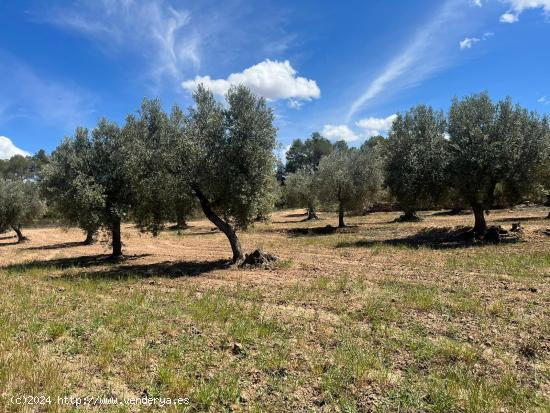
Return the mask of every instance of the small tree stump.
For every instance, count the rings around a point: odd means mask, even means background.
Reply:
[[[274,262],[278,261],[278,257],[268,252],[264,251],[259,248],[251,253],[246,255],[244,260],[241,265],[242,268],[247,266],[254,267],[259,267],[268,268],[272,266]]]

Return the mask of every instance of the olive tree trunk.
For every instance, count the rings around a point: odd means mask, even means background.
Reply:
[[[411,210],[406,209],[404,212],[403,216],[399,219],[402,221],[407,222],[412,222],[419,221],[420,219],[415,210]]]
[[[472,208],[474,215],[475,222],[474,225],[473,232],[478,235],[484,235],[487,230],[487,225],[485,217],[485,212],[483,207],[477,203],[472,204]]]
[[[116,258],[122,256],[121,228],[121,221],[119,217],[114,217],[111,224],[112,246],[112,257]]]
[[[85,245],[91,245],[95,242],[94,237],[96,232],[91,230],[87,230],[89,231],[86,231],[86,238],[84,242],[82,243]]]
[[[17,242],[19,243],[23,242],[28,241],[28,238],[23,235],[21,229],[21,224],[17,224],[19,225],[12,225],[12,228],[16,233],[18,240]]]
[[[309,202],[308,205],[307,211],[308,217],[307,215],[307,220],[315,220],[319,219],[316,213],[315,208],[313,202]]]
[[[344,220],[344,208],[343,203],[340,199],[339,204],[339,222],[338,227],[341,228],[345,227],[346,226]]]
[[[210,202],[202,192],[198,186],[194,185],[192,188],[200,203],[203,211],[206,217],[221,231],[225,234],[228,239],[231,246],[233,255],[232,262],[235,263],[241,263],[244,259],[244,253],[237,235],[232,225],[226,222],[216,214],[213,210]]]

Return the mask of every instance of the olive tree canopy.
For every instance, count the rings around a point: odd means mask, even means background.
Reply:
[[[276,129],[273,125],[274,115],[263,98],[258,98],[245,86],[231,87],[226,96],[227,108],[218,103],[211,92],[200,86],[194,94],[195,106],[189,109],[173,169],[179,168],[191,189],[199,201],[202,209],[208,219],[213,223],[228,237],[233,253],[233,261],[238,262],[244,259],[244,254],[236,233],[236,229],[248,227],[259,216],[264,215],[265,199],[271,197],[272,185],[275,168]]]
[[[317,180],[319,187],[320,200],[327,206],[338,204],[339,220],[339,227],[345,227],[344,217],[345,211],[364,209],[368,202],[372,202],[382,184],[382,174],[379,154],[375,151],[364,151],[346,149],[342,150],[336,150],[321,160],[317,174]]]
[[[385,147],[386,151],[386,184],[404,211],[403,219],[416,219],[416,211],[421,208],[430,207],[438,203],[445,189],[448,160],[448,142],[445,138],[446,122],[444,113],[434,111],[430,106],[419,105],[402,114],[398,114],[394,121]]]
[[[92,143],[89,139],[87,129],[77,128],[74,138],[64,140],[51,155],[50,163],[44,167],[41,179],[42,193],[48,201],[50,206],[57,210],[67,223],[76,225],[87,233],[85,244],[92,243],[94,235],[101,226],[101,217],[104,206],[104,200],[101,189],[95,182],[89,171],[93,168],[92,161]]]
[[[110,231],[112,238],[112,253],[114,257],[122,255],[121,222],[126,217],[131,201],[131,194],[125,169],[124,138],[118,126],[102,118],[90,136],[88,129],[78,128],[74,138],[66,139],[52,154],[51,161],[44,169],[42,183],[43,191],[65,217],[68,220],[77,224],[88,233],[102,226]]]
[[[22,242],[28,239],[22,234],[22,226],[31,222],[40,216],[44,211],[44,204],[39,195],[39,191],[36,183],[30,181],[16,180],[7,180],[0,177],[0,233],[12,228],[16,233],[18,238],[18,242]]]
[[[195,105],[185,114],[176,106],[169,117],[164,113],[159,101],[144,101],[139,118],[129,117],[124,132],[129,138],[127,167],[136,196],[135,213],[141,227],[156,232],[173,209],[176,195],[184,203],[190,194],[197,199],[206,217],[227,236],[232,249],[234,262],[239,262],[245,257],[237,235],[238,229],[247,227],[259,217],[264,217],[274,200],[272,194],[275,187],[275,166],[276,130],[273,124],[273,114],[264,100],[256,97],[246,87],[232,87],[226,95],[227,107],[216,101],[212,93],[201,86],[193,94]]]
[[[284,188],[286,201],[289,206],[295,207],[306,208],[307,210],[307,219],[309,220],[318,218],[316,212],[316,207],[319,200],[318,192],[318,187],[314,172],[310,170],[302,169],[294,173],[289,174],[286,179]]]
[[[497,187],[503,194],[503,198],[510,204],[519,201],[523,195],[531,191],[536,182],[540,166],[544,159],[548,130],[548,121],[518,105],[514,105],[510,98],[494,103],[486,92],[459,99],[455,98],[452,103],[449,114],[450,151],[451,157],[449,171],[453,185],[472,208],[475,216],[474,233],[484,234],[487,228],[484,214],[484,210],[492,207]]]

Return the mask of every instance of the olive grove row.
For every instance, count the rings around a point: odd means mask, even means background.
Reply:
[[[21,225],[42,214],[46,208],[87,233],[86,241],[91,242],[98,229],[107,229],[112,237],[113,257],[122,255],[121,223],[131,220],[143,230],[156,234],[170,221],[184,227],[186,218],[197,207],[228,238],[235,262],[241,262],[245,256],[236,232],[267,216],[277,204],[308,208],[308,218],[315,218],[318,205],[339,210],[339,226],[345,226],[344,217],[347,211],[363,211],[370,205],[381,200],[396,200],[405,213],[403,219],[415,219],[417,210],[437,207],[472,208],[475,218],[474,233],[482,237],[487,228],[483,211],[498,204],[513,204],[526,198],[541,199],[550,187],[550,131],[549,120],[512,103],[510,99],[495,102],[485,93],[454,100],[447,115],[422,104],[398,115],[387,138],[373,137],[358,148],[349,148],[344,141],[333,144],[316,133],[306,142],[295,140],[286,154],[286,166],[276,159],[277,137],[273,113],[264,100],[253,95],[246,87],[231,87],[224,105],[217,101],[211,92],[200,86],[194,95],[194,105],[184,112],[177,105],[167,114],[158,100],[144,100],[137,114],[128,116],[123,127],[102,118],[92,131],[78,127],[74,136],[65,139],[48,158],[41,150],[35,157],[0,162],[0,232],[12,228],[23,241]]]

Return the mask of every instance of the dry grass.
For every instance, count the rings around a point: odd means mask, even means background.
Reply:
[[[303,223],[295,210],[276,213],[271,224],[259,224],[241,237],[247,249],[262,247],[284,258],[275,270],[241,270],[225,265],[231,251],[224,237],[204,221],[196,221],[183,234],[167,231],[154,239],[127,226],[123,229],[127,259],[114,265],[100,257],[109,252],[105,241],[89,247],[78,244],[84,237],[79,231],[44,227],[26,231],[32,241],[16,246],[8,234],[0,235],[0,284],[3,290],[0,302],[0,411],[73,411],[71,407],[58,405],[57,396],[132,396],[189,397],[190,405],[157,410],[176,411],[466,412],[550,412],[550,237],[543,232],[550,224],[543,209],[492,212],[489,220],[507,225],[522,217],[525,242],[488,246],[468,246],[445,241],[455,228],[471,223],[471,216],[446,216],[424,213],[425,221],[409,224],[390,223],[398,214],[382,213],[348,219],[356,227],[329,235],[308,235],[298,228],[335,224],[335,216],[325,213],[321,222]],[[52,404],[25,406],[10,403],[11,395],[50,395]],[[118,405],[89,408],[98,412],[150,411],[154,408]]]

